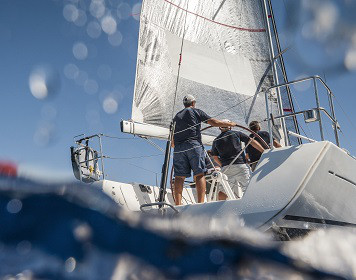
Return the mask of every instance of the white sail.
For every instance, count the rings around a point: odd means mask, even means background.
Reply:
[[[266,118],[265,100],[263,91],[273,83],[269,50],[268,36],[265,26],[265,20],[261,0],[145,0],[142,5],[141,16],[135,88],[132,110],[132,120],[140,123],[144,123],[167,128],[174,114],[183,108],[182,99],[187,94],[193,94],[197,100],[197,106],[212,117],[227,118],[244,125],[253,120],[262,120]],[[203,133],[212,134],[212,130],[207,130]],[[275,113],[278,108],[275,104]]]

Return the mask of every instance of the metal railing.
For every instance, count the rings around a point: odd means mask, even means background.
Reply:
[[[92,160],[100,159],[101,161],[101,175],[103,179],[105,179],[104,164],[104,158],[102,146],[102,137],[105,135],[101,133],[97,134],[96,134],[89,136],[85,136],[85,134],[81,134],[73,137],[73,139],[78,146],[85,146],[83,147],[87,146],[81,143],[84,141],[87,141],[93,138],[98,138],[99,141],[100,155],[99,157],[91,159]],[[80,137],[83,137],[79,139],[76,139]]]
[[[324,133],[323,124],[320,112],[324,112],[327,117],[331,120],[334,132],[336,145],[340,147],[338,131],[339,125],[336,119],[333,101],[333,94],[331,90],[321,77],[316,75],[317,76],[312,76],[296,80],[281,84],[276,85],[268,88],[265,92],[266,108],[267,114],[268,126],[270,137],[271,148],[273,149],[273,144],[272,123],[274,119],[284,119],[288,117],[296,116],[296,115],[304,113],[306,111],[295,112],[291,114],[284,114],[275,117],[270,114],[268,103],[269,102],[268,95],[272,89],[277,89],[294,84],[305,82],[311,80],[313,80],[316,108],[314,108],[318,114],[318,118],[320,133],[321,141],[325,140],[324,137]],[[325,108],[320,107],[320,102],[318,90],[317,81],[320,81],[321,83],[327,91],[327,94],[329,105],[330,114]],[[283,108],[279,111],[283,112]]]

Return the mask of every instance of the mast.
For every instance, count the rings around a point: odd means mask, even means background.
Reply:
[[[172,122],[170,128],[170,133],[169,138],[166,143],[165,156],[164,163],[162,167],[162,172],[160,184],[159,197],[158,201],[161,202],[165,202],[165,196],[166,192],[167,180],[169,168],[169,164],[171,153],[171,147],[175,129],[175,122]],[[160,209],[163,206],[159,206]]]
[[[270,60],[272,64],[273,74],[274,80],[277,85],[279,84],[278,74],[277,71],[276,64],[274,58],[274,51],[271,32],[270,23],[268,19],[269,17],[266,0],[263,0],[263,9],[265,13],[265,20],[266,28],[268,31],[268,36],[270,48]],[[283,113],[283,106],[280,91],[278,87],[277,89],[277,100],[279,113],[282,117]],[[289,141],[286,127],[284,119],[281,119],[281,124],[284,136],[284,140],[286,147],[289,143]],[[265,105],[268,106],[268,104]]]
[[[282,73],[284,81],[284,83],[288,83],[288,79],[283,57],[279,39],[277,28],[274,16],[271,0],[268,0],[269,11],[270,13],[275,39],[277,50],[279,54],[281,54],[279,57],[281,68]],[[295,111],[293,102],[291,92],[289,85],[286,86],[288,100],[291,107],[292,113],[296,112]],[[297,116],[292,116],[293,120],[297,135],[298,134],[300,134],[298,123],[296,117]],[[301,138],[297,138],[299,144],[302,144]]]

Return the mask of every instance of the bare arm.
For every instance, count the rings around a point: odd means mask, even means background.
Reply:
[[[263,153],[265,149],[262,147],[260,143],[253,139],[252,138],[251,144],[253,147],[262,153]]]
[[[171,145],[172,149],[173,148],[175,147],[174,142],[174,138],[172,138]]]
[[[280,143],[276,140],[273,140],[273,146],[277,148],[278,148],[282,147]]]
[[[247,153],[245,153],[245,155],[247,162],[250,162],[249,154]]]
[[[221,167],[222,165],[220,160],[218,156],[213,156],[215,162]]]
[[[212,126],[217,127],[231,127],[236,125],[236,123],[232,122],[228,122],[219,120],[212,118],[208,120],[207,119],[207,123]]]

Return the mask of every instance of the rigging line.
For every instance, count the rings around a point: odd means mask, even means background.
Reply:
[[[258,92],[253,95],[241,101],[230,107],[211,117],[211,118],[215,118],[220,115],[236,107],[254,97],[260,93]],[[188,130],[192,129],[197,126],[202,124],[203,123],[207,124],[205,123],[207,122],[199,122],[198,124],[192,125],[187,128],[180,131],[174,132],[174,135],[181,133]],[[162,135],[158,135],[154,137],[166,137],[166,134]]]
[[[266,32],[266,29],[260,29],[244,28],[230,25],[219,22],[217,22],[213,20],[202,16],[196,13],[188,11],[188,10],[181,7],[167,0],[162,0],[168,3],[177,8],[187,12],[188,13],[196,16],[210,22],[223,26],[230,28],[231,28],[242,31],[253,32]]]
[[[155,174],[157,175],[159,173],[156,172],[142,167],[129,162],[126,164],[128,164],[141,169]]]
[[[151,140],[146,137],[142,136],[138,136],[141,138],[145,140],[150,144],[159,150],[164,153],[165,151],[165,150]]]
[[[101,136],[108,138],[110,138],[122,140],[138,140],[138,138],[134,137],[129,137],[131,138],[127,137],[119,137],[106,135],[102,134]]]
[[[343,108],[334,94],[333,93],[334,99],[335,97],[336,102],[342,111],[343,113],[346,117],[349,122],[356,132],[356,125],[354,124],[349,116]]]
[[[222,7],[226,1],[227,0],[223,0],[219,6],[216,12],[212,18],[213,22],[220,11]]]
[[[311,130],[307,124],[306,126],[308,129],[310,133],[311,137],[308,136],[308,135],[301,125],[300,126],[300,127],[305,135],[307,137],[313,139],[315,139],[313,134]],[[298,103],[296,98],[293,94],[292,97],[293,99],[294,97],[294,99],[299,111],[302,111],[300,105],[299,107],[299,103]],[[309,142],[311,142],[310,139]]]
[[[177,96],[178,86],[180,75],[181,66],[182,58],[182,54],[183,50],[184,40],[186,33],[186,23],[188,14],[188,10],[187,10],[186,9],[186,14],[183,29],[183,33],[181,45],[180,50],[179,60],[178,67],[178,71],[177,75],[176,86],[175,90],[173,103],[172,114],[171,119],[173,119],[175,108],[176,100]],[[187,0],[187,9],[189,9],[188,8],[189,0]]]
[[[140,158],[147,158],[159,156],[162,156],[162,154],[156,154],[154,155],[147,155],[143,156],[127,157],[117,157],[103,156],[102,158],[108,159],[123,160],[139,159]]]
[[[200,145],[196,145],[193,147],[182,151],[172,152],[175,154],[181,153],[192,150],[197,148],[202,147],[204,148],[204,144],[198,144]],[[232,135],[230,134],[228,134],[218,139],[213,140],[216,141],[216,142],[228,137]],[[234,131],[236,131],[235,129]]]

